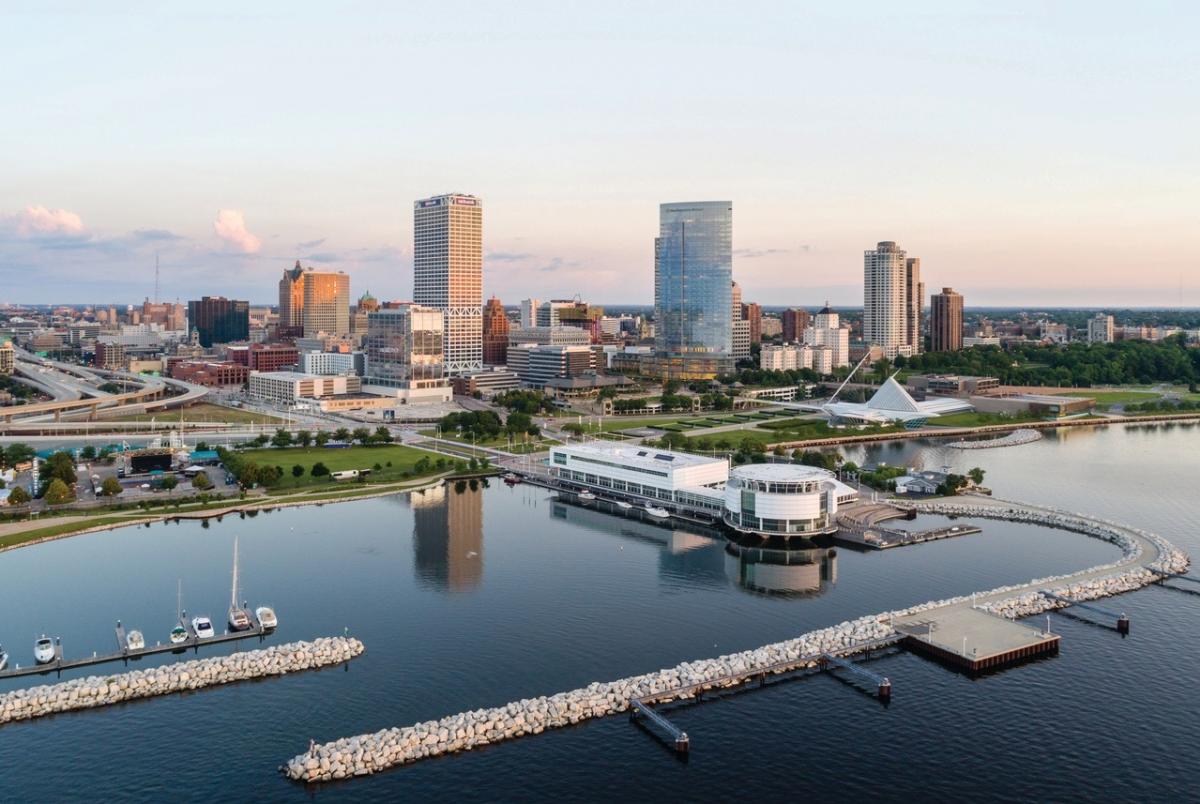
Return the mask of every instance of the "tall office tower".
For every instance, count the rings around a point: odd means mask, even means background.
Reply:
[[[285,270],[279,284],[279,318],[277,330],[282,337],[302,335],[305,274],[298,259],[293,268]]]
[[[444,372],[444,314],[441,310],[410,303],[401,303],[388,306],[368,314],[368,330],[364,340],[365,362],[364,385],[374,386],[372,391],[399,398],[405,402],[436,401],[450,400],[451,396]]]
[[[483,361],[485,365],[504,365],[506,361],[510,323],[506,312],[500,300],[494,296],[484,305],[482,326],[483,340]]]
[[[937,352],[946,351],[957,351],[963,348],[963,296],[948,287],[942,289],[941,293],[931,295],[930,333],[931,351]]]
[[[309,270],[304,275],[302,323],[304,338],[316,337],[321,333],[329,335],[348,335],[350,331],[349,305],[350,285],[349,276],[342,272],[320,272]]]
[[[483,365],[482,336],[482,201],[477,197],[460,194],[448,194],[419,200],[414,203],[414,301],[418,304],[442,310],[445,318],[445,364],[447,375],[454,376],[481,369]]]
[[[781,316],[782,332],[782,339],[785,344],[799,341],[803,335],[804,330],[808,328],[811,318],[807,310],[792,308],[783,311]]]
[[[574,300],[563,300],[559,299],[540,303],[537,308],[536,313],[536,326],[556,326],[560,325],[560,314],[562,311],[574,308],[576,304]]]
[[[188,302],[188,324],[197,335],[201,346],[210,347],[215,344],[249,340],[249,301],[230,300],[223,297],[214,297],[206,296],[201,299]]]
[[[1099,313],[1087,322],[1087,338],[1089,343],[1109,343],[1113,342],[1115,333],[1113,316]]]
[[[653,373],[669,378],[686,379],[708,379],[733,369],[732,282],[732,201],[710,202],[672,203],[660,205],[660,232],[655,241],[655,356],[647,365]]]
[[[908,259],[905,251],[898,249],[894,241],[880,241],[875,250],[864,252],[864,297],[863,338],[866,343],[880,346],[887,358],[892,359],[899,355],[909,356],[920,352],[920,321],[923,286],[919,278],[920,264],[918,258]]]
[[[537,326],[537,318],[538,310],[541,304],[540,300],[536,298],[530,298],[522,301],[520,311],[520,324],[521,328],[526,329]]]
[[[749,321],[743,317],[742,312],[743,308],[741,288],[734,280],[731,284],[731,318],[732,328],[731,333],[732,351],[735,359],[744,359],[749,357],[751,353],[750,346],[751,342]]]
[[[762,307],[757,303],[750,302],[741,304],[741,317],[749,323],[750,337],[751,343],[759,343],[762,339]]]

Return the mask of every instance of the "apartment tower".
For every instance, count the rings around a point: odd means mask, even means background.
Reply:
[[[460,194],[447,194],[419,200],[414,203],[414,300],[416,304],[442,310],[445,323],[445,369],[449,377],[483,369],[482,311],[482,201],[477,197]]]
[[[920,262],[918,258],[909,258],[893,241],[880,241],[875,249],[864,252],[864,299],[863,338],[866,343],[880,346],[887,358],[892,359],[899,355],[910,356],[920,352],[921,312],[924,286],[920,279]]]
[[[950,288],[943,288],[941,293],[931,294],[930,331],[930,350],[934,352],[957,351],[963,349],[963,296]]]

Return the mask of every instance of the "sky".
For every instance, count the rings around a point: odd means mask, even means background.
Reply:
[[[530,296],[633,304],[653,301],[653,245],[660,202],[733,200],[734,274],[747,300],[772,305],[862,304],[862,251],[890,239],[921,260],[928,291],[953,285],[971,305],[1200,306],[1200,5],[1184,2],[739,2],[275,3],[45,3],[6,6],[0,38],[0,302],[136,303],[153,294],[156,255],[164,300],[211,294],[273,303],[280,274],[294,263],[349,272],[354,296],[368,289],[381,300],[411,297],[412,200],[445,192],[468,192],[484,199],[484,291],[512,305]]]

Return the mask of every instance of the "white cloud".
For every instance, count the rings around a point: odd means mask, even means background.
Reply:
[[[81,218],[78,214],[62,209],[49,209],[40,205],[31,205],[12,216],[17,234],[23,237],[50,235],[80,235],[84,233],[84,226]]]
[[[218,211],[217,217],[213,224],[214,233],[220,238],[233,245],[244,253],[250,254],[257,253],[261,247],[261,239],[247,230],[243,212],[239,210],[224,209]]]

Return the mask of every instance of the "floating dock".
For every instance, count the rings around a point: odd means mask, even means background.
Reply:
[[[11,669],[0,671],[0,680],[69,670],[118,661],[123,661],[167,653],[183,653],[190,649],[197,651],[200,647],[227,643],[253,638],[262,639],[273,633],[275,629],[265,629],[251,613],[251,628],[245,631],[229,632],[204,639],[199,639],[189,621],[185,625],[189,635],[185,642],[160,644],[130,651],[124,647],[125,630],[119,622],[116,628],[116,636],[118,644],[118,652],[110,654],[98,654],[77,659],[64,659],[61,642],[56,639],[54,660],[44,664],[33,664],[23,667],[19,665]]]
[[[1061,636],[1022,623],[1006,619],[977,608],[952,607],[932,610],[898,620],[894,624],[897,630],[905,636],[904,645],[915,652],[925,654],[954,667],[973,673],[993,669],[1039,656],[1057,654]]]
[[[880,550],[940,540],[959,536],[976,534],[983,531],[980,527],[972,525],[952,525],[917,531],[908,531],[895,528],[877,527],[847,527],[843,525],[835,535],[836,539],[856,545]]]

